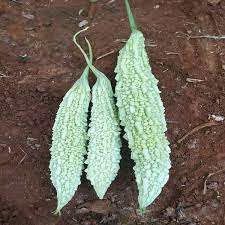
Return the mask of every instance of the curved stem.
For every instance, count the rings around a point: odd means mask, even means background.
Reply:
[[[125,4],[126,8],[129,21],[131,32],[135,32],[133,31],[137,30],[137,28],[135,20],[132,12],[131,9],[129,2],[129,0],[125,0]]]
[[[89,72],[90,67],[88,66],[87,65],[81,77],[85,78],[86,80],[88,78]],[[92,64],[93,58],[92,48],[89,48],[89,53],[90,61]],[[77,38],[75,37],[81,33],[81,32],[85,31],[90,27],[88,27],[84,28],[84,29],[79,31],[74,35],[73,40],[74,42],[74,38]]]
[[[90,67],[87,65],[81,77],[85,79],[88,79],[89,71]],[[88,46],[89,54],[89,60],[92,65],[93,59],[93,54],[91,46]],[[86,28],[85,29],[86,31]]]
[[[77,47],[79,48],[83,55],[88,65],[98,79],[99,78],[102,76],[106,76],[105,75],[95,68],[90,61],[87,55],[80,45],[78,43],[76,39],[79,34],[87,30],[88,28],[88,27],[78,32],[74,35],[73,40]],[[85,38],[85,39],[87,43],[89,50],[91,53],[92,55],[92,48],[90,43],[86,37]]]

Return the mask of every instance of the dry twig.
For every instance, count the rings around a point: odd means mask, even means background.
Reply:
[[[192,78],[187,78],[186,81],[190,83],[197,83],[205,81],[204,80]]]
[[[18,166],[19,165],[24,161],[28,154],[20,147],[19,146],[20,149],[24,154],[23,158],[18,162]]]
[[[6,75],[5,74],[0,72],[0,78],[1,78],[10,77]]]
[[[203,124],[199,125],[196,127],[192,129],[188,132],[181,138],[176,142],[179,144],[181,143],[185,140],[191,135],[197,132],[202,129],[213,126],[219,125],[218,122],[217,122],[214,120],[210,120],[210,121]]]
[[[111,50],[111,51],[102,55],[96,58],[98,59],[95,60],[98,60],[110,55],[116,52],[116,50]]]
[[[167,51],[165,51],[166,55],[179,55],[179,53]]]
[[[188,34],[181,32],[176,32],[178,38],[186,38],[187,40],[194,39],[205,39],[203,38],[207,39],[220,40],[221,40],[225,39],[225,35],[221,35],[217,36],[213,35],[203,35],[191,36]]]
[[[205,195],[207,191],[207,182],[209,178],[219,173],[221,173],[225,171],[225,167],[224,169],[219,170],[215,172],[209,174],[206,178],[204,182],[203,195]]]
[[[18,0],[9,0],[12,2],[20,4],[24,4],[20,1]]]

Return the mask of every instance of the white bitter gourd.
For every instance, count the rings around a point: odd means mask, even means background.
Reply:
[[[76,41],[76,34],[74,37],[74,41],[84,55],[87,62],[90,68],[96,76],[97,80],[95,84],[92,89],[92,99],[91,120],[90,127],[88,131],[89,141],[88,150],[88,154],[86,162],[87,166],[86,173],[87,173],[87,177],[91,182],[99,198],[102,199],[111,183],[115,178],[119,169],[119,163],[121,158],[120,153],[121,142],[120,138],[120,134],[119,121],[116,106],[113,97],[113,91],[109,79],[101,72],[94,67],[89,61],[87,56],[83,50]],[[91,47],[89,41],[86,39],[90,49]]]
[[[129,147],[131,150],[131,156],[135,163],[134,169],[139,192],[138,200],[139,202],[139,206],[142,211],[153,202],[160,193],[163,187],[166,183],[169,177],[170,160],[169,156],[170,152],[169,143],[165,135],[165,131],[167,130],[164,112],[164,108],[160,96],[160,92],[157,86],[158,82],[152,73],[145,47],[143,34],[137,30],[133,15],[132,15],[128,0],[125,0],[127,11],[132,32],[130,37],[123,49],[120,52],[117,66],[115,70],[117,83],[116,88],[117,105],[119,108],[119,114],[121,121],[121,125],[125,126],[126,138],[128,141]]]
[[[87,115],[91,97],[90,88],[88,82],[89,67],[87,66],[80,78],[65,95],[59,107],[53,128],[51,155],[50,165],[51,177],[52,182],[57,192],[57,208],[55,213],[60,213],[60,211],[72,198],[77,188],[81,182],[80,179],[82,172],[84,160],[84,155],[86,154],[87,132]],[[92,54],[90,51],[90,59],[92,62]]]

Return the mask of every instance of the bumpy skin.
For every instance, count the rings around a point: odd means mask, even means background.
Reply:
[[[56,213],[58,213],[72,198],[80,182],[84,160],[84,156],[86,153],[87,131],[87,114],[91,96],[90,95],[90,88],[87,80],[88,70],[87,67],[82,76],[66,94],[61,103],[57,113],[53,129],[52,146],[50,150],[51,152],[51,159],[50,163],[51,177],[52,182],[57,191],[58,207],[57,205]]]
[[[126,138],[131,149],[131,156],[135,163],[134,169],[139,192],[138,200],[140,209],[144,209],[153,202],[162,190],[162,188],[166,183],[169,177],[170,160],[169,156],[170,152],[169,144],[164,133],[167,130],[164,112],[164,108],[160,96],[160,92],[157,86],[158,82],[152,73],[147,54],[145,50],[144,39],[143,34],[139,31],[134,31],[125,46],[120,52],[117,66],[115,70],[117,74],[116,78],[117,82],[116,89],[117,105],[119,108],[119,116],[121,120],[121,125],[125,126]]]
[[[97,81],[92,90],[92,102],[93,104],[91,112],[91,120],[90,127],[88,131],[89,140],[88,151],[88,156],[86,162],[88,166],[86,170],[87,174],[87,177],[91,182],[99,198],[102,199],[111,183],[115,178],[119,169],[119,163],[121,158],[120,153],[121,142],[120,137],[120,132],[118,115],[113,97],[113,93],[111,85],[109,80],[102,74],[97,78]]]

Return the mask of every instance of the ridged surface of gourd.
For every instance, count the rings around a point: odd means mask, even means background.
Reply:
[[[92,90],[92,102],[93,104],[91,112],[91,120],[90,127],[88,133],[89,139],[88,152],[88,156],[86,162],[88,166],[86,170],[87,174],[87,177],[91,182],[99,198],[102,199],[111,183],[115,178],[119,169],[119,163],[121,158],[120,153],[121,142],[120,137],[120,133],[119,122],[116,108],[115,103],[113,97],[113,93],[111,85],[109,80],[103,75],[97,78],[97,81]]]
[[[80,182],[84,160],[84,156],[86,153],[87,131],[87,114],[90,101],[90,88],[85,74],[83,75],[66,94],[61,103],[58,111],[56,117],[53,129],[52,145],[51,149],[51,159],[50,163],[51,177],[52,182],[57,192],[57,196],[58,204],[56,212],[57,213],[71,200]],[[88,68],[83,73],[88,73]]]
[[[119,108],[119,116],[121,120],[121,125],[125,126],[126,138],[128,141],[129,147],[131,150],[131,156],[135,163],[134,169],[139,192],[138,200],[140,209],[144,209],[153,202],[160,193],[163,187],[166,183],[169,177],[170,160],[169,156],[170,152],[169,144],[165,135],[165,131],[167,130],[164,112],[164,108],[160,96],[160,92],[157,86],[158,82],[152,73],[145,47],[143,34],[139,31],[134,31],[124,47],[120,52],[117,66],[115,70],[117,74],[116,78],[117,82],[116,89],[117,105]]]

